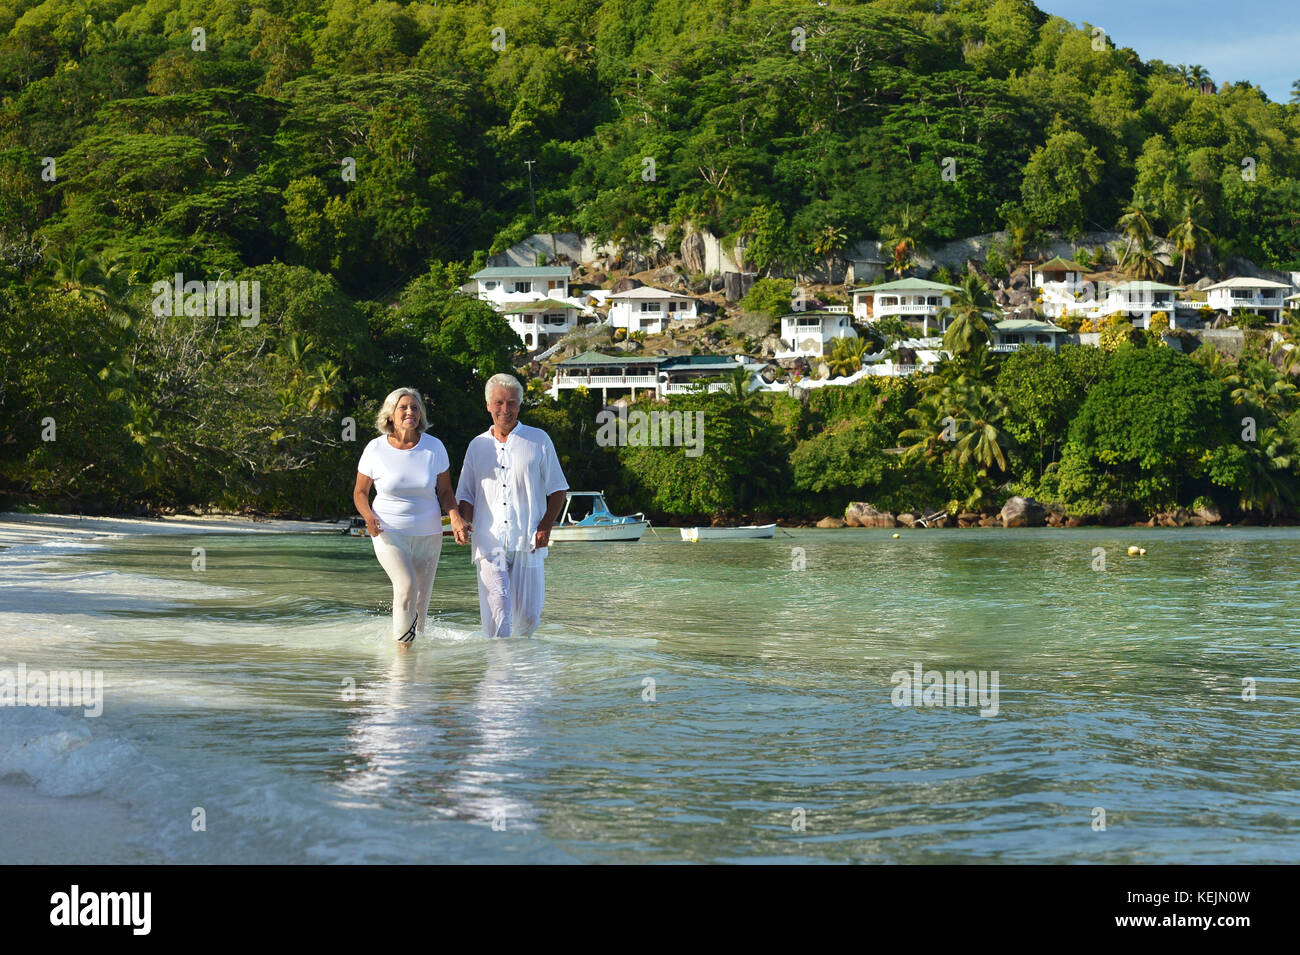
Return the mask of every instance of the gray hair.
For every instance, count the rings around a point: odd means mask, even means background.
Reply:
[[[487,380],[485,387],[485,400],[490,402],[492,392],[497,389],[506,389],[512,391],[522,404],[524,391],[522,385],[514,376],[500,372]]]
[[[375,420],[375,426],[383,434],[393,434],[394,430],[392,424],[391,417],[401,399],[406,396],[411,396],[418,414],[417,432],[422,434],[427,431],[429,424],[425,406],[420,394],[416,389],[404,387],[393,390],[386,398]]]

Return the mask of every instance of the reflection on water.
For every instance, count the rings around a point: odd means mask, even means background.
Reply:
[[[1284,530],[1110,530],[1055,532],[803,532],[794,540],[686,544],[672,541],[557,547],[548,561],[546,614],[534,639],[491,641],[479,636],[475,577],[464,549],[444,554],[433,596],[429,636],[399,655],[386,632],[391,589],[371,553],[344,537],[205,538],[208,572],[190,571],[190,539],[133,539],[95,550],[0,556],[0,645],[14,662],[106,670],[105,712],[90,732],[141,753],[130,799],[140,818],[188,819],[189,807],[206,801],[214,824],[202,842],[174,822],[160,848],[183,861],[716,860],[1208,862],[1300,862],[1300,775],[1293,581],[1300,577],[1300,534]],[[972,709],[892,706],[891,673],[916,665],[1000,672],[1000,711],[988,720]],[[1092,572],[1093,547],[1107,549],[1108,571]],[[1104,838],[1090,826],[1098,805],[1108,814]],[[791,545],[805,551],[803,570],[792,569]],[[1146,558],[1125,557],[1130,542],[1149,548]],[[105,793],[126,791],[106,776]]]

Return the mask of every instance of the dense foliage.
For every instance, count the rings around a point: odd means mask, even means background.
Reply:
[[[923,244],[1008,226],[1018,248],[1044,227],[1075,233],[1127,221],[1135,268],[1151,267],[1150,235],[1175,235],[1185,261],[1240,252],[1269,267],[1300,266],[1300,106],[1273,103],[1246,81],[1204,91],[1197,71],[1148,60],[1020,0],[883,0],[822,4],[800,0],[489,0],[398,3],[366,0],[0,0],[0,489],[8,501],[112,509],[210,503],[306,513],[345,512],[352,467],[378,402],[395,385],[420,386],[454,458],[485,422],[477,394],[486,375],[509,367],[520,342],[486,306],[454,294],[477,262],[535,230],[571,229],[653,252],[652,224],[667,224],[670,251],[690,229],[709,229],[772,277],[821,264],[865,238],[885,238],[899,268]],[[1015,486],[1083,502],[1121,493],[1148,507],[1215,494],[1266,512],[1292,506],[1295,405],[1263,357],[1169,380],[1187,393],[1169,414],[1170,448],[1114,412],[1113,403],[1147,398],[1131,378],[1169,369],[1118,362],[1127,344],[1114,339],[1115,358],[1019,355],[1000,364],[966,355],[928,381],[848,389],[867,398],[752,399],[694,396],[718,444],[671,473],[648,451],[594,449],[588,405],[536,407],[529,412],[554,430],[575,473],[662,513],[837,509],[847,494],[895,502],[988,505]],[[154,308],[154,282],[256,282],[260,320]],[[1219,390],[1258,413],[1259,441],[1222,443],[1232,421]],[[772,316],[787,293],[788,282],[755,288],[754,315]],[[982,332],[976,312],[961,321],[960,349],[978,353]],[[956,438],[934,445],[935,415],[956,421]],[[1155,466],[1189,469],[1171,484],[1144,474]],[[1115,449],[1130,438],[1154,442],[1130,458]]]

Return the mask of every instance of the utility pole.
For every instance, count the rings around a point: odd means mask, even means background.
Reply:
[[[536,221],[536,210],[535,199],[532,176],[532,166],[537,160],[524,160],[528,168],[530,196],[530,202],[532,217]]]

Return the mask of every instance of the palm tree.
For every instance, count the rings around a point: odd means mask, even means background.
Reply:
[[[1159,279],[1163,274],[1165,266],[1157,257],[1152,241],[1149,237],[1142,240],[1137,248],[1125,255],[1124,267],[1139,280],[1146,281],[1153,281]]]
[[[1291,470],[1296,458],[1295,450],[1288,436],[1277,427],[1267,427],[1258,432],[1256,443],[1248,445],[1247,468],[1241,480],[1239,505],[1245,510],[1257,510],[1274,517],[1295,503],[1296,498]]]
[[[1127,208],[1118,222],[1120,229],[1126,234],[1127,240],[1125,251],[1121,259],[1121,264],[1126,261],[1131,252],[1133,245],[1151,237],[1153,230],[1147,216],[1146,210],[1139,204],[1135,203]]]
[[[750,387],[751,373],[744,365],[738,365],[728,373],[724,381],[724,387],[722,391],[734,408],[747,410],[755,401],[755,392]]]
[[[916,241],[913,233],[915,227],[909,205],[905,205],[897,222],[886,225],[882,231],[882,239],[892,258],[888,268],[901,278],[903,273],[915,263],[912,256],[916,246]]]
[[[339,395],[341,380],[341,368],[332,362],[326,361],[314,367],[312,375],[308,382],[308,410],[329,414],[340,410],[342,406]]]
[[[1199,212],[1199,203],[1190,201],[1184,204],[1182,218],[1167,237],[1175,243],[1181,258],[1178,284],[1182,285],[1187,258],[1200,252],[1212,239],[1210,232],[1194,218]]]
[[[1293,81],[1291,88],[1290,101],[1292,104],[1296,104],[1300,103],[1300,79]]]
[[[813,252],[825,259],[827,268],[827,283],[833,283],[833,265],[836,252],[843,248],[846,241],[847,235],[844,229],[838,225],[828,224],[817,233],[814,239]]]
[[[104,259],[74,242],[53,252],[49,257],[50,271],[38,280],[38,285],[53,295],[63,295],[98,305],[107,317],[120,327],[128,329],[134,317],[129,301],[131,293],[136,286],[134,273],[129,274],[121,263]]]
[[[955,355],[964,355],[987,343],[991,337],[990,315],[995,316],[1000,312],[986,284],[976,275],[969,273],[963,277],[958,293],[952,295],[952,304],[941,309],[938,316],[948,326],[944,336],[944,346]]]
[[[846,377],[855,373],[862,368],[864,356],[871,351],[873,343],[868,339],[861,337],[844,337],[835,339],[832,345],[832,352],[827,362],[832,377]]]

